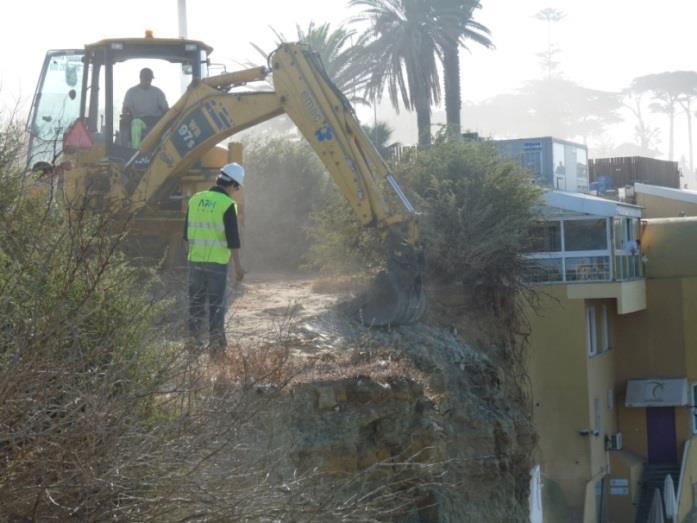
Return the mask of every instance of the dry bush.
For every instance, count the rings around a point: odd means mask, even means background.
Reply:
[[[9,519],[62,520],[67,518],[94,519],[121,512],[121,501],[137,492],[148,465],[146,457],[155,445],[151,420],[156,392],[165,381],[166,371],[175,355],[159,343],[148,327],[158,307],[144,299],[138,276],[117,253],[123,235],[113,229],[108,216],[90,216],[83,210],[64,214],[55,204],[54,184],[43,180],[38,184],[16,167],[17,151],[0,163],[0,185],[4,187],[0,216],[0,397],[0,512]]]
[[[299,474],[288,461],[288,445],[278,439],[288,397],[282,388],[297,372],[289,362],[286,338],[260,348],[231,348],[226,359],[208,362],[185,351],[182,343],[170,341],[172,326],[162,323],[162,308],[168,306],[148,291],[148,275],[132,268],[120,252],[126,230],[115,230],[116,217],[108,212],[91,214],[81,202],[72,202],[72,212],[65,212],[51,181],[38,183],[46,190],[29,190],[37,185],[16,163],[23,145],[12,128],[0,132],[0,298],[0,521],[318,521],[388,521],[409,495],[414,483],[376,486],[368,471],[340,479],[312,469]],[[405,473],[414,477],[412,464],[404,465]]]

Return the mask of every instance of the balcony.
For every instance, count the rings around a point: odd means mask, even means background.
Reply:
[[[543,209],[544,220],[540,221],[532,230],[526,256],[527,267],[526,280],[532,283],[545,285],[554,284],[566,284],[568,298],[575,299],[616,298],[618,305],[618,312],[622,314],[645,308],[644,265],[639,236],[641,211],[638,207],[587,195],[552,191],[545,194],[546,205]]]
[[[624,253],[612,255],[604,251],[587,253],[569,252],[527,254],[527,280],[532,283],[563,283],[627,281],[635,280],[644,278],[644,271],[641,253]]]
[[[644,278],[644,272],[639,242],[639,219],[623,217],[602,217],[586,215],[560,217],[540,222],[531,233],[531,242],[526,256],[528,265],[528,281],[536,283],[562,283],[628,281]]]

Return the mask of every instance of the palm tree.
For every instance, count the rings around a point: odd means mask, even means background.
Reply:
[[[401,104],[409,110],[414,109],[417,115],[418,139],[419,145],[425,146],[431,144],[431,104],[440,102],[440,83],[437,65],[436,52],[439,31],[435,19],[432,2],[425,0],[351,0],[349,5],[361,7],[363,11],[355,20],[370,22],[371,26],[365,34],[369,39],[366,51],[370,66],[367,91],[370,98],[379,100],[386,89],[391,102],[397,111]]]
[[[386,158],[391,139],[392,139],[393,129],[385,122],[377,121],[374,126],[367,125],[363,125],[362,128],[382,157]]]
[[[446,120],[449,132],[459,137],[461,126],[461,95],[460,72],[460,47],[466,48],[467,41],[472,41],[488,48],[492,48],[493,44],[489,37],[490,31],[483,25],[473,20],[474,10],[480,7],[479,0],[433,0],[436,22],[440,29],[438,44],[444,71],[444,83]]]
[[[355,93],[363,87],[367,77],[367,67],[360,62],[364,56],[362,52],[365,37],[358,36],[355,30],[351,30],[344,28],[332,29],[329,23],[318,25],[311,21],[306,29],[296,26],[296,36],[295,40],[306,44],[318,54],[329,76],[339,89],[346,94],[354,102],[366,102],[361,98]],[[271,28],[276,38],[276,46],[289,41],[284,35],[275,29]],[[254,48],[266,58],[269,54],[256,44],[250,43]]]

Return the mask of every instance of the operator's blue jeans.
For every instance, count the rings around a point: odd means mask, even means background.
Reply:
[[[209,343],[211,347],[222,348],[226,347],[225,326],[227,270],[227,264],[196,262],[189,262],[189,333],[200,345],[204,345],[202,337],[202,328],[206,315],[206,302],[208,306]]]

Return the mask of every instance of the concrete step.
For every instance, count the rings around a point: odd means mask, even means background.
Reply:
[[[680,471],[679,466],[667,465],[647,465],[644,470],[643,476],[640,482],[640,494],[639,505],[637,510],[636,523],[647,523],[649,513],[655,490],[657,487],[663,495],[664,482],[666,475],[670,474],[673,480],[675,488],[678,488],[679,475]]]

